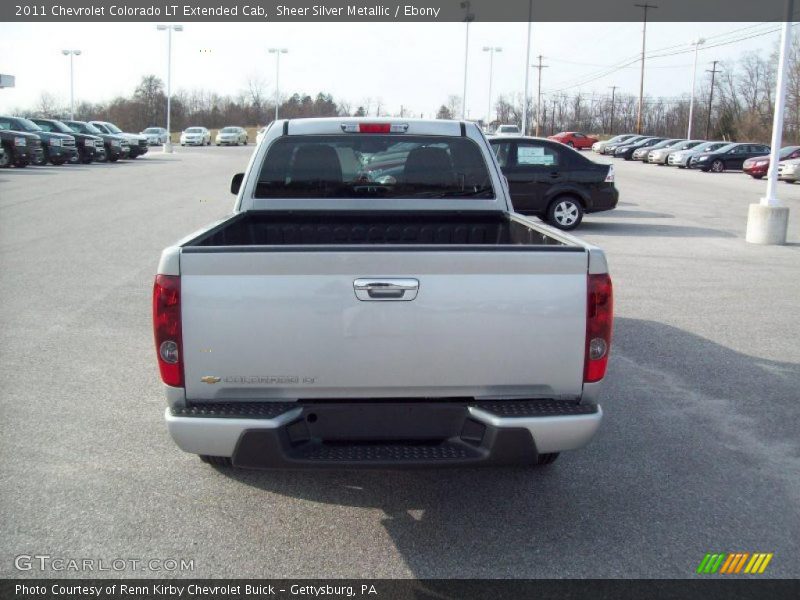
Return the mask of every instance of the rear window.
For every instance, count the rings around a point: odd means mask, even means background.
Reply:
[[[269,148],[262,165],[254,194],[255,198],[452,198],[469,197],[481,199],[494,198],[489,171],[479,147],[466,137],[346,134],[323,136],[291,136],[280,138]]]
[[[202,133],[203,131],[203,129],[201,128],[191,127],[187,129],[186,128],[186,133]]]

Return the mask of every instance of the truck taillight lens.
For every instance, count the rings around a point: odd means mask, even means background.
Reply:
[[[183,387],[183,368],[180,293],[180,276],[157,275],[154,286],[153,295],[153,314],[155,342],[161,378],[165,384],[175,387]]]
[[[613,317],[613,293],[611,280],[609,274],[589,274],[588,279],[587,318],[584,383],[597,382],[605,376],[611,344]]]

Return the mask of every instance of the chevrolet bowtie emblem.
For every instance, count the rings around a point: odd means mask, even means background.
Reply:
[[[220,383],[221,379],[220,377],[212,376],[204,376],[200,378],[203,383],[212,384]]]

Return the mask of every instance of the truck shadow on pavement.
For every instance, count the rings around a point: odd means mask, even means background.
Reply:
[[[377,577],[406,568],[415,577],[505,578],[544,577],[689,577],[708,548],[764,548],[778,556],[795,557],[800,549],[800,524],[795,516],[800,506],[800,445],[795,429],[800,419],[800,366],[750,357],[678,328],[652,321],[617,318],[610,373],[601,401],[606,415],[597,438],[585,449],[563,455],[554,465],[538,468],[452,469],[378,471],[254,471],[222,469],[218,472],[243,484],[298,500],[298,516],[307,502],[331,505],[331,530],[319,532],[315,544],[329,544],[333,548],[360,543],[363,556],[369,556],[371,547],[385,561],[376,573],[356,557],[344,555],[336,559],[336,577],[359,573]],[[772,576],[797,577],[797,562],[788,559],[771,566]],[[300,530],[295,543],[309,543]],[[258,519],[271,519],[267,507]],[[387,535],[395,549],[385,547]],[[370,522],[378,519],[383,532]]]
[[[597,221],[589,220],[583,221],[577,234],[598,234],[616,236],[667,237],[695,237],[718,238],[736,238],[735,234],[723,230],[700,227],[675,225],[625,222],[615,222],[605,219]],[[616,215],[610,214],[608,219],[612,219]],[[653,218],[643,216],[640,218]]]

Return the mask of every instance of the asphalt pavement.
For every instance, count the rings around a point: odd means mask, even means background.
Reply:
[[[164,400],[155,363],[150,316],[152,282],[161,249],[231,211],[230,176],[245,167],[253,148],[180,148],[173,156],[156,153],[117,164],[0,170],[0,363],[3,367],[0,406],[0,577],[83,577],[93,573],[17,571],[15,556],[36,554],[69,559],[193,559],[192,572],[126,570],[93,575],[227,577],[690,577],[706,552],[773,552],[766,577],[800,577],[800,187],[781,183],[778,190],[791,208],[789,245],[763,248],[744,243],[747,205],[763,196],[766,185],[739,173],[710,174],[615,161],[621,203],[617,210],[587,217],[577,234],[606,249],[615,286],[616,322],[611,365],[602,399],[605,418],[598,436],[586,449],[565,454],[550,467],[406,471],[264,472],[217,470],[182,452],[169,439],[163,421]]]

